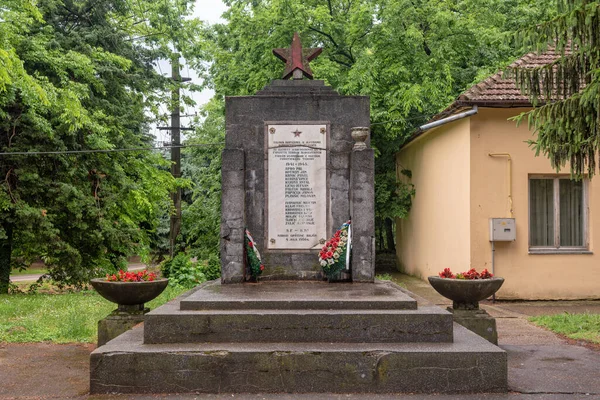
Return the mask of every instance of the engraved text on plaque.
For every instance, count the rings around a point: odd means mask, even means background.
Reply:
[[[326,125],[267,125],[268,147],[268,219],[267,248],[272,249],[310,249],[319,245],[319,239],[327,237],[326,232],[327,193],[326,186],[326,156],[327,140]]]

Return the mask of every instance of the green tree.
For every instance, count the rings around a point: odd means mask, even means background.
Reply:
[[[190,180],[192,184],[191,188],[184,193],[184,207],[182,211],[182,240],[189,251],[190,255],[204,261],[219,256],[221,208],[221,154],[223,147],[225,129],[223,103],[213,99],[204,108],[202,114],[203,121],[199,127],[189,138],[185,144],[198,145],[184,150],[183,177]]]
[[[580,178],[585,172],[591,176],[595,175],[600,141],[600,59],[600,2],[584,0],[557,0],[559,15],[548,21],[519,32],[517,36],[518,43],[531,50],[544,51],[551,45],[559,56],[556,61],[550,64],[534,68],[510,68],[519,86],[530,96],[532,103],[536,106],[533,110],[518,117],[518,121],[526,120],[536,136],[535,140],[530,141],[537,154],[542,153],[550,159],[552,166],[558,170],[570,162],[571,174]]]
[[[273,79],[281,78],[282,65],[271,53],[272,48],[288,46],[294,31],[300,31],[304,47],[324,47],[323,54],[311,63],[315,78],[324,80],[341,93],[369,95],[371,99],[372,143],[376,150],[376,209],[378,237],[384,238],[386,247],[393,248],[393,219],[405,216],[410,206],[411,187],[395,182],[395,152],[413,130],[445,107],[461,92],[477,79],[487,75],[516,55],[515,50],[506,44],[504,37],[516,29],[547,17],[554,11],[540,0],[359,0],[350,2],[338,0],[309,0],[301,2],[282,0],[228,0],[229,8],[224,17],[228,23],[214,25],[206,34],[213,46],[206,51],[212,62],[208,82],[215,89],[218,102],[226,95],[252,95]]]
[[[197,22],[177,22],[169,11],[185,14],[188,1],[164,1],[160,6],[151,1],[65,0],[18,1],[8,0],[0,9],[0,132],[0,153],[148,147],[151,143],[148,126],[154,117],[146,111],[156,110],[170,83],[154,71],[153,64],[158,58],[169,56],[170,47],[164,38],[166,29],[176,29],[182,40],[188,41],[184,51],[191,53],[196,51],[188,33],[199,26]],[[159,154],[147,152],[115,152],[102,154],[1,155],[0,163],[0,293],[6,293],[11,268],[25,265],[34,258],[41,256],[47,264],[53,277],[66,284],[81,284],[95,274],[123,265],[126,255],[147,253],[151,234],[156,230],[160,209],[170,208],[168,194],[177,184],[166,169],[155,168],[167,164]]]

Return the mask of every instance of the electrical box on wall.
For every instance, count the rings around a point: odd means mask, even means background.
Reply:
[[[516,241],[516,224],[514,218],[490,218],[490,241]]]

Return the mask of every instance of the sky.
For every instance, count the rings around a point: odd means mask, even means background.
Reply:
[[[221,0],[197,0],[194,9],[193,16],[211,24],[225,22],[220,17],[227,8]],[[199,93],[195,99],[199,104],[205,104],[213,95],[213,90],[206,90],[201,93]],[[195,73],[190,70],[190,77],[194,80]],[[198,80],[196,76],[196,83]]]
[[[225,22],[220,17],[227,8],[225,4],[220,0],[197,0],[194,8],[193,17],[198,18],[210,24]],[[191,109],[186,109],[183,114],[193,115],[204,104],[210,100],[214,93],[213,91],[208,89],[198,93],[191,93],[192,98],[197,102],[196,106]],[[188,69],[186,65],[182,65],[181,72],[181,76],[191,78],[193,82],[200,84],[201,81],[192,69]],[[164,60],[159,62],[158,70],[166,76],[170,76],[171,69],[169,61]],[[169,141],[169,135],[168,131],[161,131],[155,130],[154,133],[157,137],[157,141]],[[185,127],[189,126],[190,118],[186,117],[181,117],[181,126]],[[162,107],[162,112],[167,113],[166,105]],[[190,94],[188,91],[186,95]]]
[[[226,7],[221,0],[197,0],[195,5],[195,9],[193,15],[198,18],[202,20],[206,21],[210,23],[223,22],[220,18],[221,14],[226,10]]]

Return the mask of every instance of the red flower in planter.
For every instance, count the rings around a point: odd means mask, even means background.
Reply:
[[[493,274],[491,273],[486,269],[485,269],[481,272],[480,277],[482,279],[488,279],[493,277]]]
[[[445,268],[442,272],[439,273],[439,276],[442,278],[455,278],[455,276],[451,271],[449,268]]]
[[[125,272],[121,269],[118,274],[106,275],[106,281],[123,282],[135,282],[150,281],[154,281],[157,277],[156,273],[150,272],[146,270],[140,271],[136,273],[134,272]]]
[[[473,280],[475,279],[479,279],[480,277],[479,273],[473,268],[472,268],[467,272],[463,272],[462,275],[463,275],[465,279]]]
[[[484,279],[488,279],[493,278],[493,274],[492,274],[486,269],[483,270],[482,273],[478,273],[473,267],[469,271],[453,274],[449,268],[445,268],[443,271],[438,274],[441,278],[458,279],[471,280]]]

